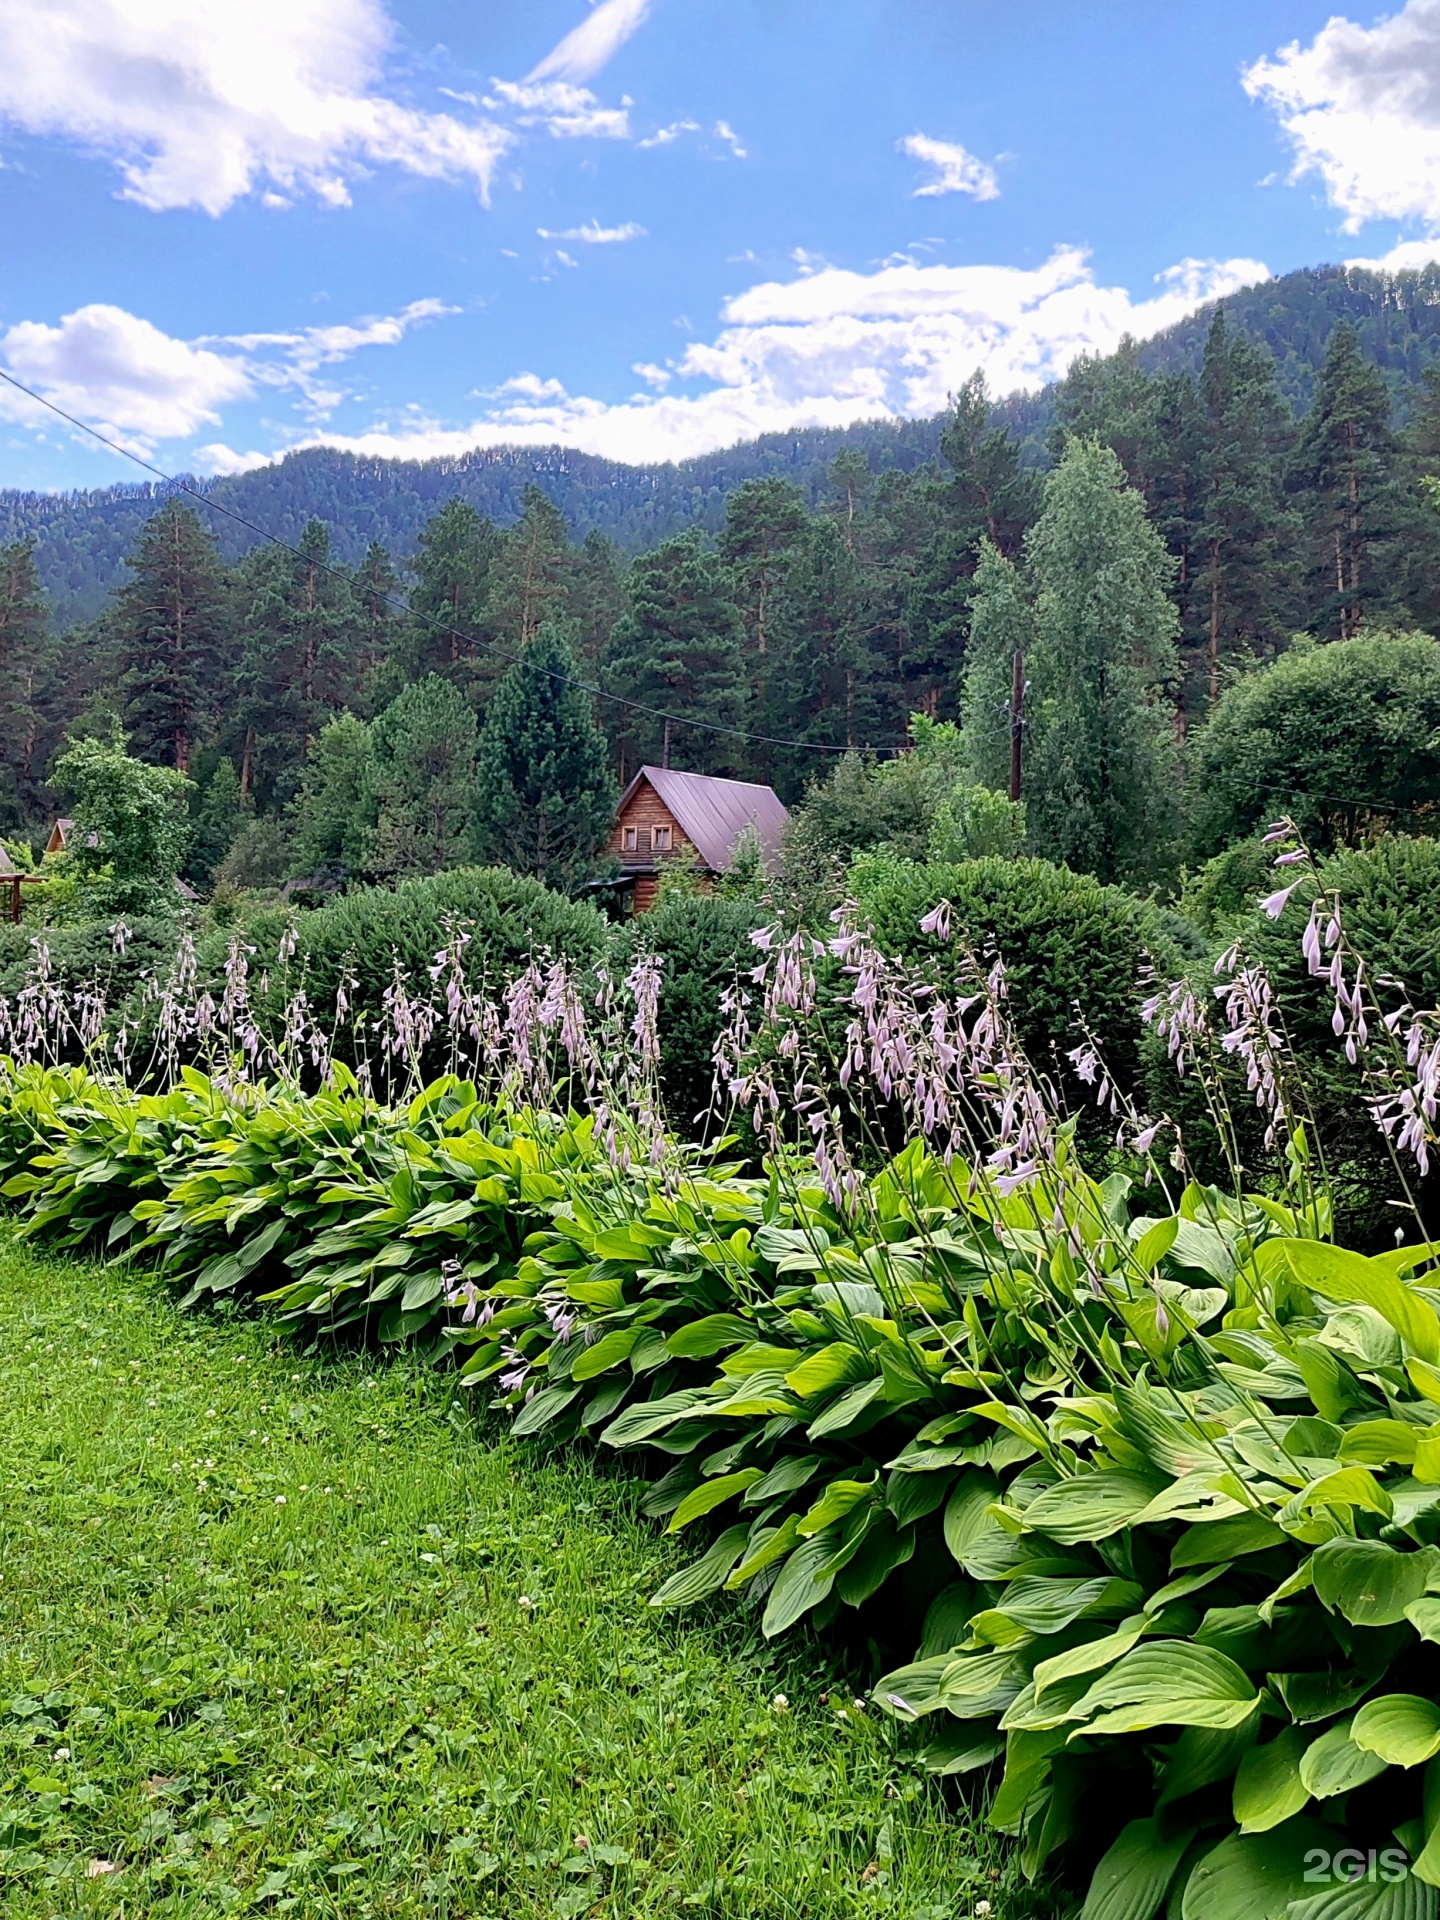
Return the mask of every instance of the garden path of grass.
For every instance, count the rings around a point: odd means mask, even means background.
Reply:
[[[265,1914],[525,1919],[686,1914],[753,1920],[875,1915],[962,1920],[982,1897],[1006,1920],[1009,1884],[991,1878],[998,1854],[893,1754],[888,1730],[827,1692],[823,1650],[771,1651],[732,1609],[676,1616],[648,1608],[648,1594],[691,1551],[638,1514],[639,1485],[614,1472],[445,1417],[447,1385],[405,1361],[301,1358],[257,1321],[179,1314],[156,1284],[133,1272],[42,1258],[0,1237],[0,1908],[7,1920]]]

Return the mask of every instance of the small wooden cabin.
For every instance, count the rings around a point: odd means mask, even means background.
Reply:
[[[771,787],[647,765],[637,773],[620,801],[610,845],[622,865],[616,890],[627,896],[634,912],[643,914],[654,902],[664,862],[691,848],[705,883],[729,869],[737,842],[748,827],[756,831],[767,867],[777,854],[789,813]]]

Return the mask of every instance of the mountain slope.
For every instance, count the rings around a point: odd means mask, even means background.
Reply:
[[[936,458],[942,421],[938,418],[773,435],[679,464],[639,468],[560,448],[478,450],[461,458],[416,463],[367,459],[323,448],[294,453],[273,466],[198,485],[208,497],[272,535],[293,542],[311,517],[328,523],[339,558],[353,564],[376,539],[404,563],[427,516],[456,494],[503,524],[518,518],[525,486],[538,485],[565,514],[577,539],[598,530],[628,551],[638,551],[686,525],[713,531],[722,523],[726,495],[749,478],[773,475],[792,479],[813,504],[822,496],[830,464],[842,450],[861,451],[874,469],[912,469]],[[1303,270],[1233,295],[1225,304],[1231,323],[1275,353],[1283,391],[1299,412],[1308,407],[1330,334],[1342,319],[1357,327],[1365,353],[1383,369],[1403,415],[1410,389],[1440,357],[1440,265],[1392,277],[1343,266]],[[96,615],[124,571],[122,559],[165,489],[157,483],[56,496],[0,490],[0,543],[34,535],[41,575],[61,626]],[[1213,307],[1205,307],[1143,346],[1139,360],[1148,369],[1198,370]],[[1040,461],[1055,414],[1057,388],[1003,402],[996,414]],[[216,515],[214,524],[226,557],[234,560],[260,536]],[[955,368],[957,387],[970,369]]]

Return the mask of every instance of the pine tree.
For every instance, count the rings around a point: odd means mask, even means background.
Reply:
[[[746,696],[740,616],[730,598],[727,570],[692,531],[669,539],[635,561],[629,580],[628,609],[615,627],[604,665],[605,689],[631,702],[677,716],[671,726],[653,714],[612,707],[608,717],[621,755],[621,782],[643,763],[662,763],[668,734],[675,761],[699,772],[734,773],[744,764],[741,742],[685,724],[690,720],[728,728],[743,728]]]
[[[493,672],[485,642],[491,635],[488,611],[493,569],[502,538],[495,526],[464,501],[454,497],[432,516],[420,533],[413,568],[416,580],[409,597],[409,616],[395,642],[396,680],[403,682],[439,672],[467,693]]]
[[[789,482],[771,477],[746,482],[727,497],[725,525],[718,542],[718,553],[730,570],[732,593],[743,624],[745,665],[756,732],[787,733],[790,722],[780,716],[787,700],[774,698],[777,676],[785,674],[776,652],[777,607],[810,528],[810,517],[799,489]],[[768,780],[775,764],[772,751],[762,743],[753,744],[750,755],[752,769]]]
[[[380,541],[371,541],[353,579],[353,625],[355,644],[352,660],[353,704],[367,709],[375,691],[378,677],[394,650],[402,618],[402,592],[400,580],[388,550]]]
[[[478,859],[534,874],[552,885],[563,886],[582,876],[611,827],[619,791],[609,770],[606,740],[593,718],[590,696],[567,682],[575,676],[578,663],[562,628],[547,621],[494,690],[478,745],[472,844]]]
[[[592,675],[609,642],[610,636],[626,605],[625,565],[615,544],[606,535],[592,531],[586,538],[576,558],[573,581],[568,598],[570,615],[575,627],[577,655],[586,675]]]
[[[369,727],[372,759],[368,791],[376,822],[368,837],[367,866],[373,877],[393,881],[439,871],[458,862],[468,829],[476,747],[475,715],[461,694],[443,677],[431,675],[406,687]]]
[[[774,738],[854,750],[875,745],[884,729],[884,703],[876,700],[874,671],[867,644],[871,628],[864,570],[844,539],[842,527],[832,518],[820,517],[811,524],[796,548],[772,609],[771,664],[764,706],[758,709],[759,730]],[[798,746],[765,748],[779,792],[796,799],[815,770],[817,755]]]
[[[196,749],[211,736],[217,724],[231,636],[231,612],[227,576],[213,539],[193,509],[172,498],[145,524],[136,551],[126,559],[132,576],[118,595],[114,616],[119,655],[124,720],[137,754],[186,772]]]
[[[500,641],[512,654],[534,639],[544,621],[565,612],[574,566],[565,518],[543,492],[532,484],[524,489],[522,518],[502,535],[494,566],[488,613]],[[504,666],[499,662],[491,675],[491,684]]]
[[[1137,880],[1164,869],[1175,834],[1175,763],[1168,700],[1177,672],[1177,616],[1168,595],[1174,565],[1114,452],[1095,441],[1074,440],[1046,484],[1043,510],[1025,545],[1024,582],[1034,621],[1034,639],[1026,660],[1027,682],[1024,787],[1030,842],[1044,856],[1110,880]],[[968,703],[980,715],[995,694],[980,678]],[[1004,666],[998,606],[993,636],[984,657]],[[979,754],[975,771],[985,785],[1000,786],[993,767]]]
[[[1294,467],[1316,560],[1315,620],[1320,630],[1345,638],[1355,635],[1366,616],[1387,606],[1382,559],[1399,526],[1400,506],[1393,477],[1397,446],[1391,427],[1391,399],[1382,374],[1362,355],[1355,328],[1342,322],[1332,333],[1312,410],[1303,427]]]
[[[1211,707],[1220,696],[1222,663],[1229,657],[1254,658],[1280,645],[1293,598],[1289,559],[1300,530],[1279,486],[1279,457],[1291,417],[1279,392],[1273,357],[1228,328],[1223,307],[1217,309],[1207,340],[1199,390],[1202,411],[1196,599],[1203,620],[1205,696]]]
[[[36,785],[44,763],[37,752],[41,739],[44,666],[50,649],[49,610],[35,569],[33,540],[26,540],[0,547],[0,763],[5,769],[7,810],[16,825],[34,803]]]
[[[327,719],[344,708],[355,687],[355,664],[363,632],[351,578],[333,564],[328,530],[313,520],[304,528],[297,552],[275,547],[257,549],[247,562],[244,590],[243,650],[236,678],[236,713],[242,792],[262,808],[288,801],[298,788],[309,749]]]

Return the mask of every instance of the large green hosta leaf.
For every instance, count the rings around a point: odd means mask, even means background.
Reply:
[[[1313,1890],[1305,1883],[1305,1870],[1317,1852],[1328,1861],[1339,1840],[1336,1831],[1312,1819],[1295,1818],[1269,1832],[1247,1835],[1233,1834],[1197,1863],[1189,1875],[1180,1908],[1180,1920],[1287,1920],[1292,1902],[1302,1899]]]
[[[1092,1877],[1080,1920],[1153,1920],[1195,1831],[1192,1827],[1165,1834],[1154,1818],[1130,1822],[1100,1861]]]
[[[1174,1640],[1155,1642],[1132,1651],[1086,1693],[1071,1712],[1071,1719],[1088,1723],[1084,1730],[1090,1735],[1131,1733],[1165,1725],[1237,1727],[1254,1712],[1259,1696],[1243,1669],[1214,1649]]]
[[[1045,1490],[1026,1508],[1026,1528],[1046,1534],[1061,1544],[1081,1544],[1108,1538],[1130,1523],[1168,1484],[1159,1476],[1119,1470],[1104,1470],[1075,1476]]]
[[[1324,1605],[1359,1627],[1378,1627],[1396,1624],[1406,1617],[1406,1608],[1424,1596],[1428,1580],[1440,1565],[1440,1550],[1431,1547],[1405,1553],[1383,1541],[1344,1538],[1328,1540],[1317,1548],[1310,1561],[1315,1591]]]

